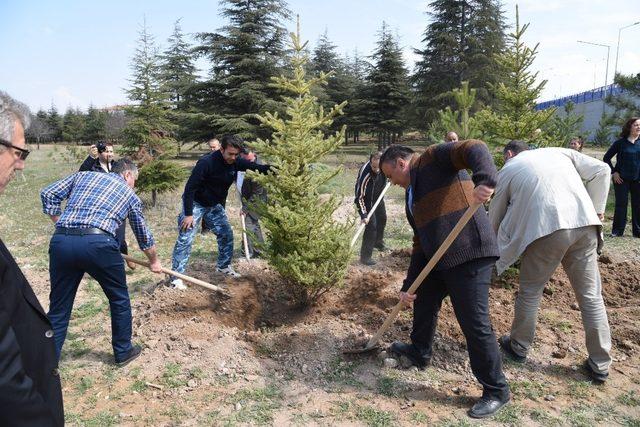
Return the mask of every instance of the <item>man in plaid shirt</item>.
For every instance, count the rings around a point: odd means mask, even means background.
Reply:
[[[49,215],[57,227],[50,243],[50,278],[51,284],[49,318],[53,327],[56,349],[59,357],[64,342],[75,295],[84,273],[88,273],[99,282],[109,301],[112,327],[112,342],[116,364],[123,365],[137,357],[141,351],[140,347],[131,344],[132,318],[123,260],[120,253],[115,231],[127,217],[138,243],[149,260],[151,270],[159,274],[162,268],[156,253],[155,243],[142,214],[142,203],[133,190],[138,174],[136,165],[130,159],[121,159],[113,165],[112,173],[79,172],[52,184],[42,190],[41,195],[44,213]],[[67,203],[65,210],[61,211],[61,202],[66,199]]]

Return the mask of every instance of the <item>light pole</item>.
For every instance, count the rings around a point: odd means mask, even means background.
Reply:
[[[622,27],[619,29],[617,42],[616,55],[614,71],[614,80],[617,73],[618,60],[621,32],[622,30],[640,24],[640,21],[639,21],[632,24]]]
[[[606,96],[606,88],[608,80],[608,66],[609,62],[610,46],[608,45],[578,40],[577,42],[580,43],[592,45],[596,46],[605,47],[607,48],[607,56],[606,65],[605,78],[604,93]],[[605,111],[606,105],[604,101],[604,96],[602,100],[603,108],[603,116],[605,115]]]

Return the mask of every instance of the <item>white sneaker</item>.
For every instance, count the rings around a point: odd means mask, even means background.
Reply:
[[[231,265],[230,265],[225,268],[222,268],[216,267],[216,271],[222,273],[231,277],[238,278],[242,276],[234,270]]]
[[[170,282],[171,286],[171,288],[181,290],[186,290],[187,288],[182,279],[176,278]]]

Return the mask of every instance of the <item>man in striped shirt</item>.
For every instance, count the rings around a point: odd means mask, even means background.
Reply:
[[[110,303],[112,331],[112,342],[116,364],[123,365],[137,357],[141,351],[140,347],[131,344],[132,318],[123,260],[116,237],[116,230],[127,217],[140,247],[150,261],[150,269],[159,274],[162,268],[156,253],[155,242],[142,214],[142,203],[133,190],[138,174],[136,165],[130,159],[121,159],[113,165],[113,173],[78,172],[52,184],[42,190],[41,195],[44,213],[49,215],[57,227],[50,243],[50,278],[51,284],[49,318],[53,326],[56,349],[59,357],[64,342],[75,295],[84,273],[88,273],[99,282]],[[65,210],[61,211],[61,204],[66,198],[67,202]]]
[[[383,239],[387,219],[385,205],[382,199],[375,212],[369,217],[372,208],[386,185],[386,178],[380,170],[380,162],[381,152],[377,152],[370,155],[370,160],[361,167],[358,173],[355,188],[355,203],[362,223],[366,224],[364,231],[360,255],[360,263],[371,266],[377,264],[372,258],[373,249],[386,250]]]

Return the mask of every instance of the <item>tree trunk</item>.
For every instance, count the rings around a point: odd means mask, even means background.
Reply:
[[[157,190],[152,190],[151,194],[152,196],[152,207],[154,207],[156,206],[157,198]]]

